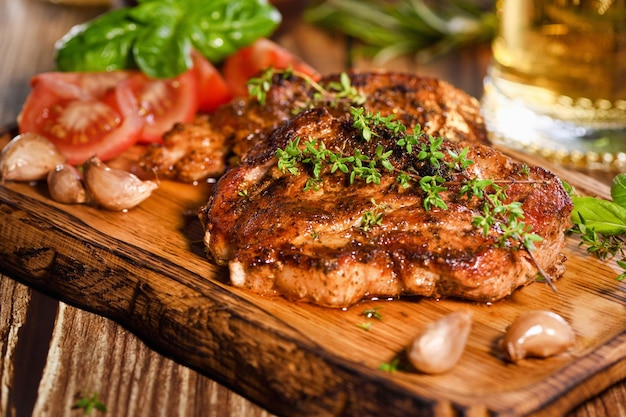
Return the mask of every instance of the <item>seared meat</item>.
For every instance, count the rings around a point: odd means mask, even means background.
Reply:
[[[312,84],[298,77],[275,74],[265,102],[261,104],[256,98],[240,99],[222,107],[210,115],[199,115],[193,123],[177,125],[164,136],[164,144],[152,146],[142,158],[139,164],[146,170],[155,172],[160,178],[191,182],[221,175],[227,169],[229,157],[234,155],[235,163],[255,142],[265,140],[280,124],[293,117],[294,113],[308,107],[317,91]],[[380,72],[374,73],[350,73],[351,84],[365,96],[364,108],[386,115],[395,114],[408,128],[419,124],[426,133],[446,136],[449,140],[487,143],[483,119],[480,115],[478,101],[447,83],[436,79],[406,74]],[[346,101],[333,106],[328,103],[315,103],[325,106],[336,116],[346,115],[352,103]],[[326,87],[339,81],[339,75],[331,75],[320,79],[319,85]]]
[[[346,307],[365,297],[413,295],[432,297],[458,297],[469,300],[494,301],[537,279],[538,266],[556,280],[563,272],[564,231],[568,228],[572,205],[558,178],[542,168],[526,166],[485,145],[459,141],[460,137],[476,139],[477,133],[457,133],[436,147],[436,141],[422,134],[410,153],[398,141],[399,136],[387,128],[375,127],[370,141],[364,140],[362,130],[353,126],[352,116],[333,114],[326,108],[313,108],[294,117],[248,151],[239,166],[230,170],[218,181],[214,192],[200,214],[209,256],[218,264],[229,265],[231,284],[264,295],[282,295],[290,300],[308,302],[329,307]],[[519,202],[528,228],[543,238],[532,255],[514,238],[505,238],[508,221],[495,215],[496,222],[485,230],[475,220],[485,216],[485,207],[495,207],[484,198],[462,194],[461,189],[472,179],[490,179],[507,191],[502,205]],[[298,171],[289,173],[289,163],[279,169],[277,151],[297,147],[302,153],[307,146],[320,150],[322,141],[325,148],[341,156],[362,155],[362,165],[367,167],[376,159],[377,149],[387,152],[394,171],[379,167],[380,180],[369,183],[358,175],[350,182],[351,169],[332,171],[332,164],[322,164],[317,177],[305,155],[290,166]],[[446,180],[439,195],[446,207],[428,198],[419,182],[424,177],[438,177]],[[465,167],[454,167],[453,155],[462,155],[465,147],[471,164]],[[407,174],[411,179],[405,189],[398,180],[399,174]],[[485,190],[496,202],[495,187],[489,185]],[[442,114],[430,114],[427,120],[441,120]],[[440,131],[449,132],[455,129],[437,125]]]

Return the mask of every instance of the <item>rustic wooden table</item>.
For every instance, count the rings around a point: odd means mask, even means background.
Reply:
[[[268,416],[268,412],[211,379],[160,354],[117,323],[59,301],[0,273],[0,416],[76,416],[84,413],[72,405],[86,393],[96,393],[108,409],[106,414],[96,411],[96,415],[121,416]],[[32,75],[53,68],[53,43],[72,26],[105,11],[104,7],[76,7],[56,5],[42,0],[0,0],[0,125],[5,126],[14,123],[22,103],[29,91],[28,82]],[[346,67],[345,44],[340,37],[332,37],[300,22],[277,39],[323,72],[341,71]],[[408,62],[393,63],[394,69],[417,70],[446,79],[475,96],[480,95],[482,78],[489,59],[488,47],[465,51],[419,68]],[[622,381],[572,411],[570,416],[626,416],[626,381]],[[353,65],[363,68],[374,65],[366,61],[356,61]],[[0,272],[4,269],[0,258]]]

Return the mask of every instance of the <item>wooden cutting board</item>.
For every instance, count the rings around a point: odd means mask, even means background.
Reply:
[[[51,200],[44,184],[5,183],[0,185],[0,271],[76,306],[116,320],[144,339],[151,347],[215,379],[278,415],[484,416],[560,415],[626,376],[626,282],[615,281],[619,272],[611,262],[603,262],[585,253],[573,236],[566,241],[567,273],[557,282],[558,294],[542,283],[534,283],[501,302],[485,304],[415,298],[364,301],[346,310],[327,309],[256,296],[228,285],[228,271],[213,266],[205,257],[197,211],[210,193],[210,184],[197,186],[164,181],[152,197],[130,212],[112,212],[88,206],[61,205]],[[543,360],[535,359],[513,364],[504,361],[498,343],[507,327],[523,310],[548,309],[562,315],[576,329],[576,344],[568,354]],[[442,376],[421,375],[407,367],[403,351],[412,338],[430,322],[456,309],[472,309],[474,322],[468,345],[458,366]],[[607,197],[609,187],[580,173],[549,167],[582,192]],[[394,372],[381,371],[379,366],[398,359],[400,368]],[[364,310],[376,308],[383,320],[365,317]],[[528,162],[547,163],[517,154]],[[372,323],[368,331],[361,328],[363,323]]]

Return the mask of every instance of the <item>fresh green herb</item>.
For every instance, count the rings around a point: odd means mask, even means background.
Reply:
[[[389,207],[385,204],[377,204],[375,200],[373,199],[371,200],[373,207],[372,209],[364,212],[361,221],[360,228],[366,232],[376,226],[380,226],[382,223],[384,211]]]
[[[468,0],[446,0],[438,1],[416,0],[326,0],[315,7],[308,9],[305,15],[306,20],[328,30],[343,33],[357,40],[362,46],[361,51],[366,55],[372,56],[379,62],[384,62],[400,56],[413,55],[420,61],[425,61],[444,54],[452,50],[469,45],[490,42],[496,34],[498,23],[493,0],[472,1]]]
[[[466,147],[461,150],[461,152],[457,153],[451,150],[448,151],[448,155],[449,155],[452,161],[447,164],[449,169],[456,171],[462,171],[468,168],[473,162],[467,158],[467,153],[469,152],[469,148]],[[528,173],[525,174],[528,175]]]
[[[626,233],[626,208],[613,201],[611,201],[584,196],[573,196],[572,200],[574,204],[574,210],[572,213],[572,221],[576,224],[584,223],[587,228],[599,234],[609,236],[617,236]]]
[[[299,172],[298,163],[309,164],[312,168],[312,176],[305,189],[316,189],[323,167],[327,165],[331,166],[330,172],[334,174],[337,170],[350,175],[351,185],[358,178],[363,179],[367,183],[380,184],[381,173],[380,168],[398,173],[397,179],[406,189],[411,178],[419,181],[421,177],[404,172],[395,169],[389,159],[392,154],[393,150],[386,150],[379,144],[376,148],[375,154],[370,157],[355,149],[353,155],[346,155],[339,151],[334,151],[327,149],[324,143],[315,139],[308,139],[301,150],[300,139],[296,138],[288,143],[285,149],[278,149],[276,153],[278,160],[278,167],[283,173],[288,172],[296,176]],[[391,118],[372,114],[361,108],[352,107],[350,111],[353,118],[353,125],[359,129],[364,140],[369,141],[374,134],[373,130],[381,125],[400,135],[397,144],[406,145],[408,136],[411,143],[419,144],[414,134],[406,134],[406,128],[402,129],[398,128],[399,122],[393,122]],[[443,153],[438,150],[443,142],[442,138],[434,138],[430,136],[426,150],[419,151],[422,158],[431,161],[444,157]],[[436,192],[438,188],[428,187],[432,192]],[[437,201],[432,205],[439,206],[441,202]],[[470,160],[466,160],[462,163],[471,164]],[[427,204],[434,199],[434,195]]]
[[[288,172],[293,175],[298,175],[299,171],[297,165],[301,160],[302,152],[299,148],[300,137],[299,137],[294,140],[289,142],[285,149],[277,149],[278,167],[283,173]]]
[[[624,235],[607,235],[596,232],[593,228],[587,227],[584,218],[579,218],[580,223],[575,223],[571,231],[576,234],[579,234],[581,239],[579,246],[587,246],[587,252],[594,255],[599,259],[606,260],[615,258],[617,263],[624,271],[616,278],[621,281],[626,277],[626,249],[625,251],[626,240]]]
[[[517,242],[524,248],[531,252],[536,250],[534,243],[543,240],[540,236],[532,233],[531,227],[522,221],[524,217],[524,213],[520,202],[512,202],[505,205],[506,195],[506,189],[497,184],[491,180],[484,180],[472,179],[463,185],[459,193],[461,195],[475,196],[484,199],[483,214],[475,216],[472,222],[473,226],[483,230],[483,234],[487,236],[492,228],[498,223],[501,231],[498,241],[498,245],[502,247],[507,246],[512,241]],[[487,187],[492,190],[489,194],[486,190]],[[520,247],[513,246],[512,249],[520,249]]]
[[[443,137],[437,138],[433,138],[431,135],[428,147],[421,149],[418,155],[418,159],[422,160],[426,160],[431,165],[437,168],[441,167],[439,161],[443,160],[445,155],[440,150],[443,141]]]
[[[273,68],[268,68],[256,77],[253,77],[248,80],[247,85],[248,91],[250,96],[255,98],[261,105],[265,105],[267,94],[271,88],[274,75],[278,73],[286,80],[294,74],[294,70],[290,68],[283,70],[277,70]],[[295,72],[298,76],[307,80],[311,80],[308,82],[314,82],[309,76],[303,73]]]
[[[371,328],[373,324],[372,322],[364,322],[362,323],[357,323],[356,326],[362,329],[367,331],[371,330]]]
[[[90,393],[84,394],[82,398],[81,398],[74,404],[73,408],[79,409],[83,409],[85,415],[91,414],[91,411],[95,409],[99,411],[106,412],[107,410],[106,406],[99,400],[98,395],[99,394],[95,393]]]
[[[210,0],[140,0],[137,6],[113,10],[89,22],[71,29],[56,45],[56,65],[60,71],[105,71],[137,68],[153,78],[172,78],[192,67],[191,54],[192,47],[212,62],[219,62],[239,49],[252,43],[257,39],[271,34],[282,20],[277,8],[263,0],[240,0],[232,1]]]
[[[481,199],[483,198],[485,194],[488,187],[495,189],[499,188],[492,179],[479,179],[475,177],[470,179],[461,186],[459,193],[461,196],[466,195],[470,198],[475,196]]]
[[[350,173],[350,182],[353,183],[357,177],[363,179],[368,183],[372,183],[379,184],[381,175],[376,166],[376,160],[369,158],[356,149],[354,155],[344,155],[340,152],[334,152],[326,148],[323,142],[314,139],[310,139],[304,142],[304,149],[299,148],[300,138],[289,141],[285,149],[278,149],[276,153],[278,161],[278,168],[284,173],[288,172],[293,175],[299,175],[298,163],[310,165],[312,169],[312,175],[307,182],[304,190],[315,189],[321,178],[320,176],[324,166],[330,165],[331,174],[338,170],[346,174]]]
[[[446,191],[447,187],[441,186],[445,181],[441,176],[425,176],[420,179],[419,184],[420,187],[425,194],[423,205],[427,211],[434,207],[444,210],[448,208],[440,193]]]
[[[527,164],[523,163],[520,169],[520,173],[527,176],[530,175],[530,168]]]
[[[373,308],[366,309],[363,311],[363,315],[368,318],[372,318],[383,321],[382,320],[382,316],[379,312],[379,310],[383,307],[375,307]]]
[[[379,365],[379,369],[386,372],[393,373],[399,370],[400,361],[398,358],[394,358],[391,362],[387,363],[382,363]]]
[[[626,173],[622,173],[614,177],[611,187],[611,201],[599,198],[576,195],[574,190],[567,186],[571,193],[574,206],[571,217],[574,226],[569,230],[574,234],[578,234],[581,239],[579,246],[585,246],[588,253],[593,254],[600,260],[615,259],[616,263],[624,271],[616,277],[619,281],[626,279]]]
[[[335,106],[342,101],[348,101],[355,105],[361,105],[365,103],[366,97],[363,93],[359,92],[355,87],[351,85],[351,80],[347,73],[343,72],[340,75],[340,82],[330,82],[326,88],[320,88],[319,84],[315,83],[313,85],[317,90],[314,96],[314,101],[320,103],[320,102],[329,101],[331,106]]]
[[[382,222],[383,213],[378,212],[374,211],[365,211],[361,220],[361,229],[364,231],[368,231],[372,228],[376,226],[381,226]]]
[[[408,154],[412,154],[413,148],[419,144],[419,140],[421,133],[421,126],[417,125],[414,129],[413,134],[405,134],[401,136],[398,140],[396,144],[399,146],[403,147]]]
[[[617,174],[613,179],[610,191],[612,201],[622,207],[626,207],[626,173]]]
[[[363,139],[367,142],[371,141],[372,136],[380,136],[372,130],[379,126],[384,126],[387,130],[396,135],[406,132],[406,127],[400,123],[393,120],[396,115],[392,114],[386,117],[381,116],[380,112],[373,114],[365,109],[364,107],[357,107],[359,108],[352,107],[351,112],[353,119],[353,126],[361,131]]]
[[[377,311],[382,307],[376,307],[369,309],[365,309],[362,314],[364,316],[369,319],[376,319],[380,321],[382,321],[382,315]],[[361,328],[365,330],[369,331],[373,325],[373,324],[370,320],[369,322],[365,322],[357,324],[357,327]]]
[[[340,73],[340,82],[330,81],[326,87],[321,85],[308,75],[292,69],[283,69],[267,68],[259,76],[251,78],[247,84],[249,95],[257,100],[261,105],[265,104],[268,93],[272,85],[272,81],[275,75],[279,75],[285,79],[295,75],[303,80],[314,89],[313,99],[293,111],[297,112],[308,109],[318,105],[328,105],[335,108],[340,102],[346,102],[350,104],[359,105],[363,104],[366,99],[365,95],[357,90],[351,83],[350,78],[346,72]]]

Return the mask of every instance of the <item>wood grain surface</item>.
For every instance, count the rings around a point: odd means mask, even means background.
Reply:
[[[542,284],[533,284],[504,302],[487,305],[416,299],[364,302],[343,312],[259,297],[228,287],[226,273],[207,262],[200,241],[202,233],[194,213],[205,200],[210,186],[196,187],[165,182],[152,198],[128,213],[114,213],[84,206],[65,206],[51,202],[43,185],[5,183],[0,189],[0,271],[5,274],[0,281],[0,376],[0,415],[81,415],[72,405],[84,391],[98,392],[112,416],[185,415],[262,416],[269,412],[284,415],[535,415],[624,416],[626,399],[623,383],[594,396],[626,377],[626,288],[615,280],[615,269],[586,255],[574,239],[567,242],[568,269],[555,294]],[[477,319],[460,365],[447,375],[430,377],[407,370],[390,374],[377,369],[380,363],[402,358],[403,347],[427,322],[458,308],[472,308]],[[503,361],[496,345],[506,326],[521,310],[546,307],[562,314],[577,330],[577,344],[570,354],[549,360],[510,365]],[[303,25],[280,41],[319,67],[332,71],[344,69],[345,61],[338,41]],[[486,55],[469,50],[460,54],[474,69],[459,77],[456,66],[442,61],[422,71],[439,74],[477,95],[481,88],[476,84]],[[607,185],[588,176],[551,167],[586,193],[606,196]],[[364,308],[379,307],[384,320],[374,322],[370,331],[361,330]],[[318,50],[329,51],[321,59]],[[11,116],[14,108],[1,114]]]

